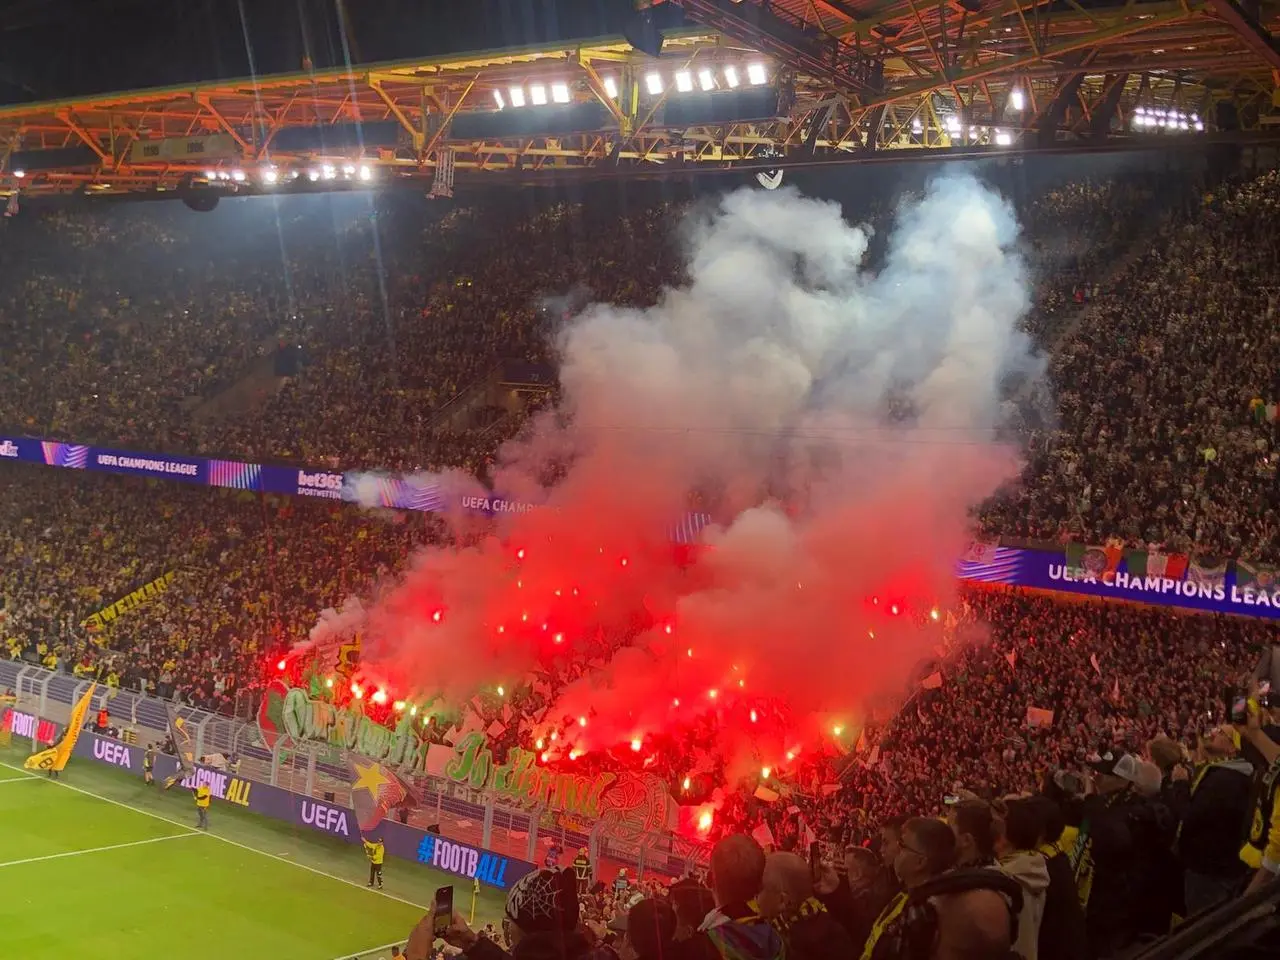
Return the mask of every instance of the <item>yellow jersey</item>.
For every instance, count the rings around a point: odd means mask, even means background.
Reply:
[[[365,840],[363,845],[366,855],[371,863],[375,865],[380,865],[384,862],[385,850],[385,845],[380,841],[372,842]]]
[[[210,807],[211,797],[211,790],[207,785],[202,784],[195,789],[195,800],[197,807],[206,808]]]

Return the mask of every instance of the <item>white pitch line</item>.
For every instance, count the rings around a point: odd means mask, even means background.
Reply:
[[[198,831],[190,830],[184,833],[98,847],[64,852],[9,861],[0,862],[0,868],[15,866],[103,852],[145,845],[192,836],[200,835]]]
[[[39,781],[39,777],[27,775],[29,776],[22,776],[10,778],[0,779],[0,784],[3,784],[12,782]]]
[[[276,860],[343,884],[384,897],[421,910],[427,910],[431,908],[379,890],[371,890],[362,883],[338,876],[300,862],[247,845],[213,833],[203,832],[203,834],[240,849]],[[48,782],[80,794],[180,827],[189,829],[188,825],[156,813],[131,806],[125,803],[64,782],[60,780],[49,780]],[[21,772],[22,769],[0,760],[0,766]]]

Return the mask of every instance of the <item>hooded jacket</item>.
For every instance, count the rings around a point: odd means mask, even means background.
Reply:
[[[1049,883],[1049,874],[1045,857],[1037,851],[1018,851],[1001,858],[998,869],[1018,882],[1023,892],[1023,906],[1018,918],[1017,939],[1013,949],[1025,960],[1038,960],[1038,943]]]

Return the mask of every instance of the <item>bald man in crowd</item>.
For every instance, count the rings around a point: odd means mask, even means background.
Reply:
[[[779,852],[768,856],[764,868],[762,889],[758,899],[759,911],[781,935],[785,945],[787,960],[846,960],[854,955],[853,944],[847,933],[815,895],[812,868],[808,861],[795,853]]]

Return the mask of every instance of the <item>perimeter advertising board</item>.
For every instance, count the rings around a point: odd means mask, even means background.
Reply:
[[[354,811],[348,807],[287,791],[282,788],[200,765],[194,774],[179,785],[189,790],[200,784],[208,785],[214,800],[357,845],[362,840]],[[426,865],[442,872],[504,891],[536,866],[531,863],[433,834],[386,819],[376,830],[391,856]],[[74,755],[125,771],[139,778],[143,776],[143,749],[87,732],[77,742]],[[157,754],[154,775],[158,783],[178,771],[177,759]]]

